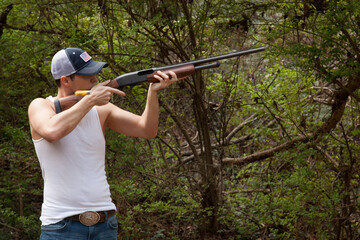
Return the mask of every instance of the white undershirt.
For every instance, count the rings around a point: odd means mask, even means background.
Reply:
[[[38,140],[33,140],[35,148],[42,171],[44,182],[44,197],[42,207],[42,211],[40,219],[43,225],[48,225],[58,222],[67,217],[87,211],[96,211],[115,210],[116,208],[110,197],[110,190],[105,171],[105,141],[96,108],[94,106],[79,123],[75,129],[70,133],[56,142],[51,143],[42,138]],[[51,96],[49,100],[53,100]]]

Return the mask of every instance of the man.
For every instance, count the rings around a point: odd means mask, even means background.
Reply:
[[[58,84],[58,93],[56,97],[38,98],[32,101],[28,110],[32,138],[42,171],[44,182],[44,198],[40,220],[42,222],[40,239],[117,239],[117,224],[115,212],[116,208],[110,197],[110,191],[105,172],[105,144],[104,133],[106,128],[110,128],[119,133],[142,138],[153,138],[157,135],[159,108],[157,95],[158,91],[167,87],[178,79],[175,73],[171,72],[171,81],[166,74],[159,72],[155,76],[160,82],[150,84],[148,92],[146,107],[142,115],[136,115],[121,109],[109,102],[112,94],[126,95],[122,91],[106,86],[108,81],[98,84],[96,75],[107,63],[94,61],[88,53],[78,48],[67,48],[61,50],[54,55],[51,66],[52,74]],[[77,90],[91,90],[89,95],[84,96],[80,101],[69,109],[56,114],[54,101],[73,94]]]

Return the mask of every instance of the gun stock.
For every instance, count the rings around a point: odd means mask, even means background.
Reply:
[[[217,61],[219,60],[241,56],[258,52],[265,50],[265,47],[261,47],[238,51],[222,55],[196,60],[160,67],[148,69],[143,70],[124,74],[117,77],[109,82],[107,86],[114,88],[121,88],[125,86],[130,86],[142,83],[143,82],[159,82],[154,76],[157,71],[161,71],[169,76],[170,76],[169,72],[172,71],[176,74],[179,79],[185,78],[191,75],[200,70],[219,67],[221,65]],[[81,100],[84,95],[81,95],[73,95],[69,96],[59,99],[54,102],[56,111],[56,114],[69,108]],[[209,62],[214,62],[209,64],[201,65]]]

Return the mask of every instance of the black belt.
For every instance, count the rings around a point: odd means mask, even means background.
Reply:
[[[69,217],[70,218],[74,221],[78,221],[82,223],[83,225],[87,226],[91,226],[96,224],[100,222],[104,222],[109,218],[116,214],[116,211],[114,210],[110,210],[108,211],[101,211],[97,212],[93,211],[89,211],[76,215]]]

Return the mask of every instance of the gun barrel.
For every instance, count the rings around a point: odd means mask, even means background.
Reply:
[[[161,70],[160,71],[170,68],[177,67],[184,65],[193,64],[194,66],[205,63],[210,62],[212,62],[228,58],[231,58],[244,55],[250,54],[266,50],[264,46],[261,47],[248,49],[246,50],[242,50],[229,53],[221,55],[211,57],[202,59],[194,60],[187,61],[175,64],[162,67],[153,68],[154,72],[155,71]]]
[[[228,58],[231,58],[244,55],[250,54],[262,51],[266,50],[265,49],[265,47],[257,47],[259,48],[255,48],[244,50],[233,52],[227,54],[221,55],[216,56],[202,59],[191,61],[189,62],[195,65],[204,63],[209,62],[220,60]]]
[[[215,62],[213,63],[212,63],[204,65],[195,66],[195,70],[198,71],[196,70],[201,70],[206,69],[219,67],[220,65],[220,63],[219,62]]]

